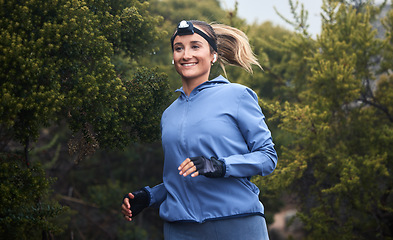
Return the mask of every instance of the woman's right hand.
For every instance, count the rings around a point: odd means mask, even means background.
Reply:
[[[122,210],[122,214],[124,215],[125,220],[130,221],[132,221],[132,214],[130,202],[130,199],[134,199],[134,195],[132,193],[128,193],[128,197],[124,197],[122,207],[121,205]]]
[[[150,202],[150,195],[148,191],[144,188],[141,189],[136,191],[128,194],[124,196],[123,202],[122,205],[122,212],[124,216],[124,218],[128,221],[132,221],[132,217],[134,217],[138,214],[144,209],[149,206]]]

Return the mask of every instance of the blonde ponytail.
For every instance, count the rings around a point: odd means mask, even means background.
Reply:
[[[225,65],[229,65],[238,66],[244,69],[250,73],[254,73],[253,72],[251,64],[257,65],[261,70],[262,68],[257,59],[250,46],[248,38],[245,33],[240,30],[227,25],[221,24],[211,24],[212,29],[213,28],[217,38],[217,45],[219,58],[219,62],[225,74]]]
[[[225,65],[229,65],[238,66],[244,69],[249,73],[253,73],[252,64],[256,65],[262,69],[262,68],[257,59],[250,46],[248,38],[245,33],[238,29],[227,25],[214,23],[210,24],[203,21],[191,20],[191,21],[195,26],[200,28],[211,38],[216,42],[217,46],[218,57],[218,61],[225,74]],[[210,51],[214,51],[212,47]]]

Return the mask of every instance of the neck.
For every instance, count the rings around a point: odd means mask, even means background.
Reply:
[[[201,84],[207,81],[208,81],[208,77],[204,77],[204,78],[197,79],[193,78],[193,79],[182,78],[182,84],[184,93],[188,96],[189,96],[194,89]]]

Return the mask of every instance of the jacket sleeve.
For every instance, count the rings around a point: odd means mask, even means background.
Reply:
[[[161,183],[151,188],[148,186],[144,188],[149,192],[150,196],[150,202],[149,207],[159,208],[162,202],[166,199],[167,193],[164,183]]]
[[[250,177],[256,175],[260,175],[264,176],[272,173],[276,166],[278,157],[274,148],[274,144],[272,140],[271,133],[265,122],[265,117],[258,103],[258,96],[250,89],[247,87],[239,101],[237,112],[237,121],[238,127],[248,147],[249,151],[248,153],[228,156],[221,159],[226,164],[226,170],[225,177]]]

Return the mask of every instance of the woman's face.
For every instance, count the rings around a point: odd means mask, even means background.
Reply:
[[[174,51],[173,53],[174,63],[176,70],[182,78],[183,80],[188,81],[192,80],[201,83],[208,80],[209,75],[212,62],[213,62],[213,53],[211,53],[209,43],[202,37],[198,34],[194,34],[190,35],[177,36],[174,40]]]

